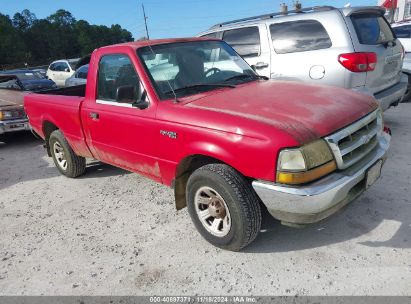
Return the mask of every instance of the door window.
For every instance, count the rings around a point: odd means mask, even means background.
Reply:
[[[272,39],[274,48],[277,54],[300,52],[330,48],[332,44],[330,37],[322,24],[315,20],[298,20],[300,21],[295,21],[271,24],[270,27],[271,39]]]
[[[225,31],[223,35],[223,40],[233,47],[240,56],[246,57],[259,56],[261,48],[260,43],[260,36],[258,27],[250,27],[231,30]]]
[[[130,59],[127,55],[119,54],[112,55],[107,55],[102,57],[99,63],[97,99],[105,101],[124,103],[132,103],[138,100],[144,99],[142,92],[141,85],[138,76]],[[127,96],[127,98],[123,97]]]

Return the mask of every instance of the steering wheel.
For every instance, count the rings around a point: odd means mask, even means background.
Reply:
[[[208,77],[210,76],[218,73],[222,71],[221,70],[217,68],[213,67],[214,68],[211,68],[206,71],[205,72],[205,76]]]

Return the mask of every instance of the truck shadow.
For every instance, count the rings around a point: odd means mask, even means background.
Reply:
[[[84,179],[96,177],[105,177],[121,175],[130,174],[131,172],[113,166],[99,161],[92,160],[87,162],[87,165],[85,174],[77,178],[80,179]]]
[[[295,251],[319,247],[336,244],[349,240],[358,239],[357,244],[372,247],[411,248],[411,220],[409,216],[411,213],[411,205],[408,200],[403,198],[394,200],[386,199],[371,199],[377,194],[370,189],[370,192],[365,194],[338,213],[323,221],[315,224],[309,225],[301,229],[293,228],[281,225],[279,221],[271,217],[267,211],[263,211],[263,221],[261,231],[254,242],[242,251],[256,253],[283,252]],[[370,233],[379,229],[384,230],[385,233]],[[384,197],[389,197],[393,194],[388,192]],[[381,240],[381,234],[385,236]],[[386,227],[390,229],[383,229]]]
[[[0,142],[0,190],[4,189],[19,183],[35,180],[45,179],[55,177],[61,175],[53,163],[52,159],[48,157],[43,147],[43,141],[35,138],[32,134],[28,132],[14,134],[8,137],[6,142]],[[78,178],[83,178],[104,177],[127,174],[128,172],[118,168],[96,161],[88,161],[85,175]]]

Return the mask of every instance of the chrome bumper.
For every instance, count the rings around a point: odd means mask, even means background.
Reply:
[[[23,118],[21,119],[17,119],[2,121],[0,121],[0,134],[1,134],[18,131],[30,130],[30,126],[27,118]]]
[[[385,160],[387,152],[389,148],[390,138],[389,134],[383,133],[384,135],[380,137],[378,146],[366,157],[354,165],[342,171],[333,173],[317,181],[305,186],[298,187],[294,187],[262,181],[253,181],[252,186],[272,216],[286,224],[307,224],[317,222],[331,215],[353,200],[366,190],[366,173],[370,167],[380,160]]]

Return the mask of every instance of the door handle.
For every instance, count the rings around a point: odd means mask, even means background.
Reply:
[[[90,112],[89,115],[89,117],[93,120],[98,120],[99,118],[99,114],[94,112]]]
[[[269,66],[269,64],[264,62],[258,62],[254,65],[256,69],[261,69]]]

